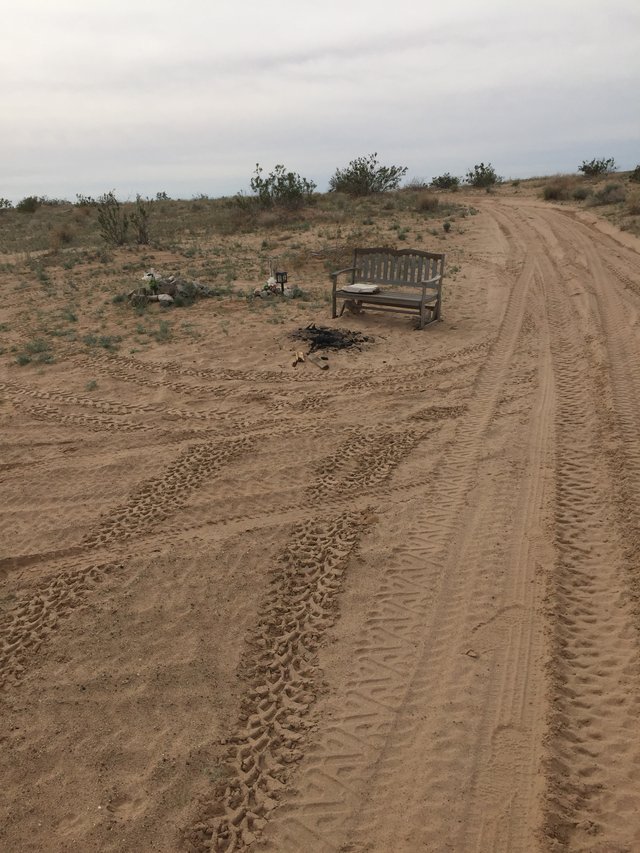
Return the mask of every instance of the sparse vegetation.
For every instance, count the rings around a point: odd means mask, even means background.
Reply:
[[[631,172],[629,176],[629,181],[636,182],[640,183],[640,163]]]
[[[494,168],[491,163],[485,165],[482,161],[480,164],[476,164],[473,168],[468,170],[465,177],[465,182],[473,187],[482,188],[489,188],[501,182],[502,178],[498,176]]]
[[[595,158],[590,161],[583,161],[578,170],[580,172],[586,177],[598,177],[606,175],[616,171],[616,166],[614,158]]]
[[[362,156],[353,160],[343,169],[337,169],[329,182],[329,192],[343,192],[352,196],[366,196],[372,194],[385,192],[399,188],[401,180],[407,172],[407,167],[394,165],[390,166],[383,166],[378,163],[376,152],[368,156]]]

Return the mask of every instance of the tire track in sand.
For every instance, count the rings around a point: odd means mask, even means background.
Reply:
[[[637,786],[640,779],[640,751],[633,738],[640,706],[640,675],[637,612],[629,594],[629,573],[640,552],[640,532],[637,510],[640,493],[640,460],[637,427],[640,417],[637,381],[628,368],[638,359],[638,346],[625,321],[625,310],[598,252],[607,253],[607,240],[589,232],[577,224],[568,225],[559,215],[545,212],[540,230],[550,228],[570,245],[582,247],[590,273],[586,283],[592,302],[588,338],[575,339],[579,321],[551,263],[543,261],[545,280],[559,283],[547,291],[549,318],[554,334],[554,362],[558,380],[557,460],[555,533],[558,553],[551,599],[555,641],[551,675],[555,694],[549,749],[546,834],[560,850],[634,850],[640,848],[640,821],[637,810]]]
[[[482,367],[466,418],[460,423],[456,438],[416,513],[415,530],[394,552],[356,648],[352,666],[353,675],[346,689],[331,704],[331,722],[324,728],[297,781],[299,796],[279,811],[267,835],[270,850],[293,851],[312,849],[321,853],[338,850],[347,841],[367,836],[373,820],[377,826],[402,823],[403,805],[396,799],[399,819],[384,806],[386,784],[406,787],[410,774],[404,777],[401,768],[416,752],[413,742],[419,708],[431,690],[441,691],[434,704],[458,689],[458,624],[475,612],[470,591],[477,587],[467,582],[461,560],[474,549],[473,539],[483,520],[464,510],[476,483],[476,472],[521,332],[527,297],[533,277],[533,263],[529,258],[515,282],[497,339]],[[436,784],[451,792],[452,748],[459,758],[460,744],[450,739],[448,744],[440,743],[445,757]],[[530,674],[531,646],[529,624],[509,669],[511,678],[520,664]],[[443,829],[450,821],[451,804],[441,802],[439,814],[429,811],[430,831],[443,842]],[[368,827],[353,826],[373,783],[380,795],[363,814]],[[450,669],[437,673],[429,672],[430,655],[446,658]],[[500,712],[508,703],[503,699],[494,703],[493,729],[499,728]],[[511,706],[522,704],[521,694],[507,684]],[[454,639],[455,659],[446,646]],[[392,849],[417,849],[397,845],[397,836]],[[500,513],[508,513],[509,507],[502,501]],[[477,556],[470,572],[479,572]],[[525,733],[525,740],[536,740],[531,731]],[[526,680],[519,680],[519,690],[526,689]],[[511,748],[507,740],[502,755]]]

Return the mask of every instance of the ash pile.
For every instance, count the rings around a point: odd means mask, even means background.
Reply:
[[[340,350],[354,347],[361,350],[363,343],[372,342],[373,338],[351,330],[333,329],[312,324],[304,328],[299,329],[292,333],[292,339],[304,341],[310,344],[309,353],[324,349]]]

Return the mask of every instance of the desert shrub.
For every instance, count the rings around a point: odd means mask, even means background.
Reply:
[[[23,213],[33,213],[37,210],[40,205],[40,199],[36,196],[29,196],[24,198],[16,204],[15,209]]]
[[[590,199],[589,204],[593,206],[622,203],[626,197],[626,191],[623,185],[619,183],[607,183],[605,187],[594,194]]]
[[[13,206],[10,200],[2,197],[0,197],[0,211],[4,210],[11,209]]]
[[[565,178],[559,177],[546,184],[543,189],[543,196],[545,200],[568,200],[570,196],[570,182]]]
[[[492,187],[496,184],[501,182],[502,178],[498,176],[494,168],[491,163],[486,164],[482,163],[476,164],[473,168],[468,170],[465,177],[465,182],[475,187],[484,188]]]
[[[67,246],[71,244],[75,235],[73,229],[67,224],[61,224],[51,230],[49,241],[50,249],[55,252],[59,251],[63,246]]]
[[[590,161],[583,161],[578,171],[582,173],[587,177],[596,177],[608,174],[616,170],[616,167],[614,158],[595,158]]]
[[[434,212],[438,209],[440,201],[438,197],[432,193],[426,192],[420,195],[418,199],[417,206],[417,211],[424,213]]]
[[[629,176],[629,181],[636,182],[640,182],[640,163],[631,172]],[[0,201],[0,207],[1,205],[1,200]]]
[[[255,172],[250,184],[255,200],[260,208],[266,209],[281,207],[288,209],[297,209],[309,203],[316,187],[315,183],[291,171],[287,171],[283,165],[276,165],[273,171],[263,178],[263,171],[259,164],[256,164]],[[246,197],[239,194],[240,206]]]
[[[432,178],[431,185],[432,187],[440,189],[456,191],[458,189],[460,182],[460,178],[447,172],[439,176]]]
[[[149,223],[153,202],[149,199],[143,199],[138,193],[134,208],[130,216],[130,220],[135,232],[135,241],[140,245],[148,245],[150,241],[149,228]]]
[[[443,229],[445,233],[449,233],[451,229],[451,223],[450,221],[447,221],[443,222]]]
[[[377,159],[377,151],[368,156],[362,156],[353,160],[343,169],[337,169],[329,182],[329,192],[343,192],[352,196],[363,196],[398,189],[401,180],[407,172],[407,167],[394,165],[390,166],[380,166]]]
[[[590,188],[583,186],[578,186],[573,189],[572,196],[573,200],[584,200],[588,198],[591,194]]]
[[[126,243],[129,225],[129,216],[124,212],[120,203],[115,196],[115,192],[111,191],[100,196],[98,200],[98,220],[101,236],[108,245],[120,246]]]

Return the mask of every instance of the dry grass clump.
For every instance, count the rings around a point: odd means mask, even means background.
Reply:
[[[625,201],[626,197],[626,189],[621,183],[613,182],[607,184],[590,198],[589,203],[590,206],[596,206],[618,204]]]
[[[417,203],[417,208],[418,212],[425,213],[435,212],[439,207],[440,200],[436,195],[430,192],[424,192],[419,195]]]
[[[563,201],[569,199],[575,187],[575,181],[567,176],[558,176],[552,180],[543,187],[543,196],[545,200]]]
[[[49,239],[49,249],[53,252],[59,252],[61,248],[70,245],[73,241],[75,234],[74,230],[67,223],[62,223],[51,229]]]
[[[629,197],[627,203],[627,214],[634,216],[640,216],[640,191],[634,191]]]
[[[591,195],[592,191],[590,188],[582,185],[578,185],[573,191],[572,194],[572,198],[579,201],[581,200],[585,200]]]

